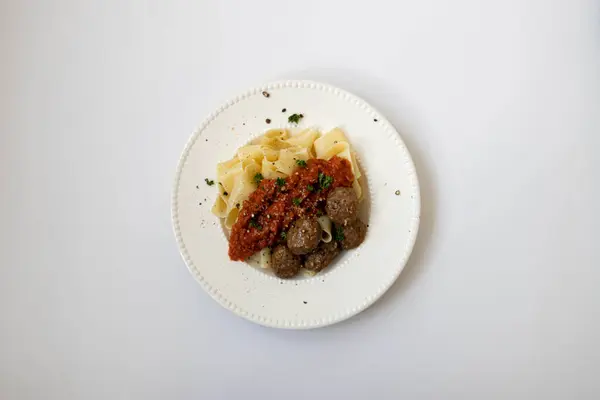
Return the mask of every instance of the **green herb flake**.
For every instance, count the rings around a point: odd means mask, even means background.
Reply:
[[[314,191],[314,186],[312,185],[307,185],[307,190],[311,192]]]
[[[319,175],[319,185],[321,189],[326,189],[330,187],[333,182],[333,177],[325,175],[324,173],[320,172]]]
[[[335,226],[333,234],[334,240],[339,242],[343,241],[345,237],[343,232],[343,228],[339,226]]]
[[[253,179],[254,181],[257,185],[260,185],[261,182],[264,178],[262,174],[261,173],[257,173],[257,175],[256,173]]]
[[[288,122],[291,123],[298,124],[300,120],[304,117],[303,114],[298,114],[294,113],[288,117]]]
[[[280,177],[276,179],[276,184],[280,187],[284,186],[286,184],[286,180],[283,178]]]
[[[251,219],[249,223],[249,226],[257,229],[258,230],[262,230],[262,226],[256,221],[257,220]]]
[[[294,198],[293,197],[292,202],[295,206],[299,206],[301,204],[302,200],[299,198]]]
[[[208,186],[213,186],[214,184],[214,180],[210,180],[207,178],[205,178],[205,181]]]
[[[280,236],[282,240],[286,240],[287,238],[287,232],[283,231],[280,234]]]
[[[307,166],[307,162],[304,160],[297,159],[296,162],[297,165],[302,168],[306,168]]]

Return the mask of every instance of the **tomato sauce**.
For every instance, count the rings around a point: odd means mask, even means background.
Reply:
[[[354,179],[349,161],[335,156],[329,160],[315,159],[308,160],[305,167],[300,167],[291,175],[285,179],[285,184],[281,185],[284,181],[272,179],[263,179],[257,188],[244,203],[237,220],[232,228],[229,245],[229,256],[231,260],[242,261],[266,247],[271,247],[281,240],[281,233],[286,232],[294,221],[301,217],[309,217],[324,213],[325,202],[330,191],[338,187],[351,187]]]

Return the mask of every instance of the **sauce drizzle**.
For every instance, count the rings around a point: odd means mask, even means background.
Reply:
[[[243,204],[236,222],[232,228],[229,244],[229,256],[231,260],[242,261],[266,247],[271,247],[280,241],[282,237],[281,233],[286,232],[295,220],[302,217],[309,217],[324,213],[325,202],[330,191],[338,187],[351,187],[354,179],[349,161],[335,156],[329,160],[315,159],[308,160],[305,167],[297,168],[290,176],[285,179],[285,184],[281,186],[281,179],[263,179],[255,190]],[[332,178],[328,187],[321,187],[319,183],[323,181],[323,176]]]

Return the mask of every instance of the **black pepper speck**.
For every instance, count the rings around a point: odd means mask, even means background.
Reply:
[[[271,123],[271,119],[268,118],[264,121],[268,124],[270,124]]]
[[[263,90],[262,95],[267,98],[270,97],[270,93],[266,91],[264,91]]]
[[[378,122],[378,119],[374,119],[374,122]]]
[[[307,304],[307,301],[303,301],[304,304]]]
[[[288,110],[285,108],[283,108],[282,111],[284,113]]]

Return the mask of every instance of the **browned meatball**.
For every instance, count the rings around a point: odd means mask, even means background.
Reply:
[[[291,253],[291,252],[287,247],[283,245],[279,245],[273,250],[272,255],[272,268],[275,275],[281,278],[291,278],[297,274],[301,266],[301,258]]]
[[[343,226],[338,225],[334,228],[337,230],[336,235],[343,249],[352,249],[358,247],[364,240],[366,235],[367,227],[363,222],[358,219],[342,227]]]
[[[358,213],[358,199],[354,190],[351,188],[338,187],[331,192],[328,196],[326,204],[326,213],[333,222],[340,225],[345,225],[356,220]]]
[[[321,227],[316,218],[302,218],[295,221],[294,223],[287,233],[287,244],[292,253],[299,255],[307,254],[316,248],[319,243],[321,237],[322,231]]]
[[[330,264],[333,260],[341,251],[340,247],[337,242],[332,240],[331,242],[327,243],[321,243],[317,248],[317,249],[307,255],[305,259],[304,268],[314,272],[318,272],[322,270]]]

